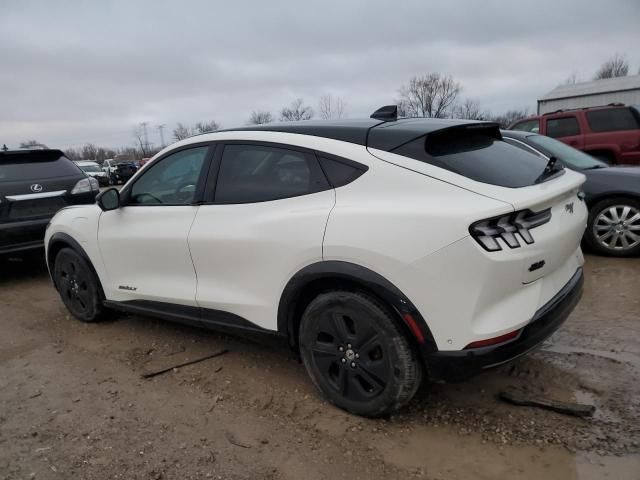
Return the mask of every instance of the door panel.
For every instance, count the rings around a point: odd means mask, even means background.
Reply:
[[[261,327],[273,330],[277,330],[277,309],[280,296],[288,280],[299,270],[309,264],[322,260],[322,241],[329,213],[335,202],[335,191],[329,190],[308,195],[252,204],[214,205],[204,205],[199,208],[189,238],[189,245],[198,276],[197,301],[201,307],[234,313]]]
[[[105,293],[110,300],[122,301],[138,299],[195,306],[196,277],[188,246],[188,235],[200,203],[211,152],[209,145],[197,145],[175,150],[149,165],[138,177],[121,192],[123,206],[116,210],[105,212],[101,215],[98,234],[98,242],[108,276],[108,284]]]
[[[188,248],[187,237],[197,211],[198,206],[127,206],[116,210],[105,212],[101,215],[99,227],[98,240],[108,278],[105,294],[109,300],[122,301],[140,299],[151,300],[195,306],[196,278]]]

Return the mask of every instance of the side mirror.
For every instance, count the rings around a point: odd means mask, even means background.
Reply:
[[[120,205],[120,197],[118,189],[114,188],[109,188],[96,196],[96,202],[100,208],[104,211],[108,211],[118,209]]]

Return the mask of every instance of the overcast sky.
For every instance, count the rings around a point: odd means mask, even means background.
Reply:
[[[191,124],[201,120],[215,120],[227,128],[245,124],[253,110],[270,110],[276,117],[280,108],[300,96],[317,111],[318,97],[327,92],[344,98],[349,117],[367,116],[381,105],[393,103],[399,87],[412,76],[435,71],[451,75],[463,85],[462,96],[477,100],[482,107],[497,113],[516,106],[535,109],[535,100],[574,73],[587,81],[603,61],[616,52],[625,55],[635,75],[640,67],[640,1],[485,1],[314,1],[123,1],[34,1],[2,0],[0,11],[0,142],[14,147],[21,141],[34,138],[52,147],[76,147],[88,142],[111,147],[134,145],[133,127],[141,121],[149,122],[150,141],[159,144],[157,125],[166,123],[165,136],[168,140],[177,121]]]

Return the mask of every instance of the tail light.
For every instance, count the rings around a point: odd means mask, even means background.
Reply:
[[[91,177],[87,177],[78,181],[72,190],[70,194],[77,194],[86,193],[99,190],[99,186],[98,182],[95,178]]]
[[[495,251],[499,251],[503,249],[503,243],[512,249],[521,247],[520,239],[527,244],[534,244],[534,239],[529,230],[549,222],[551,218],[551,209],[547,209],[539,212],[533,212],[530,210],[524,210],[475,222],[469,227],[469,231],[473,238],[486,250],[491,252]]]

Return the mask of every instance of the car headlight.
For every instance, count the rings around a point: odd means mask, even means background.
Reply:
[[[534,239],[529,230],[549,222],[551,218],[551,208],[538,212],[533,212],[530,210],[524,210],[475,222],[469,227],[469,231],[473,238],[486,250],[491,252],[503,250],[499,239],[512,249],[521,247],[520,238],[527,244],[534,244]]]
[[[93,177],[89,177],[80,180],[77,182],[71,191],[71,194],[77,194],[88,193],[94,191],[99,191],[99,184],[97,180]]]

